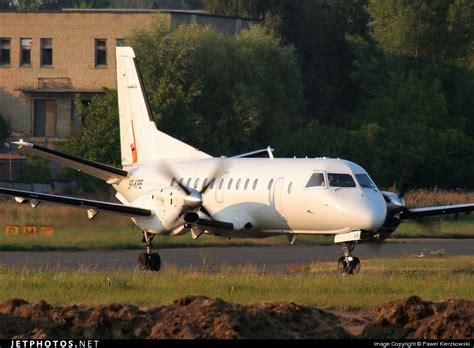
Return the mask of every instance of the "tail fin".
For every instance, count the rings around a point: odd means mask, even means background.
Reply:
[[[152,160],[168,158],[184,159],[187,158],[209,158],[210,156],[162,132],[158,131],[154,122],[151,111],[133,49],[130,47],[116,47],[117,74],[117,81],[120,123],[122,165],[125,167],[148,162]]]

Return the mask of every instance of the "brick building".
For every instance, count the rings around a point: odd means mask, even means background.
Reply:
[[[74,97],[79,94],[83,103],[87,103],[93,95],[100,93],[106,88],[116,88],[115,54],[115,47],[122,44],[132,30],[152,28],[157,16],[163,16],[172,27],[189,23],[212,26],[225,34],[232,35],[249,26],[255,21],[238,18],[214,16],[197,11],[159,10],[81,10],[75,9],[56,12],[0,12],[0,112],[9,122],[14,139],[20,137],[33,141],[56,140],[80,134],[82,127],[81,121],[75,116]]]

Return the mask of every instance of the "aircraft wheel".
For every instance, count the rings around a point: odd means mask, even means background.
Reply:
[[[152,253],[149,258],[149,270],[154,271],[159,271],[161,267],[161,259],[158,253]]]
[[[344,256],[339,259],[338,264],[338,268],[340,272],[344,275],[353,275],[359,272],[361,265],[360,267],[360,262],[359,258],[350,256],[346,257],[345,258]]]
[[[144,253],[141,253],[138,258],[138,265],[141,270],[148,270],[150,265],[149,258],[148,254]]]

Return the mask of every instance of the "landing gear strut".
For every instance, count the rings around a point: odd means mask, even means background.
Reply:
[[[139,255],[138,262],[139,268],[143,270],[158,271],[161,266],[161,259],[158,253],[152,253],[152,243],[154,236],[154,234],[144,231],[143,234],[143,241],[146,245],[146,253],[142,253]]]
[[[344,275],[352,275],[358,273],[360,269],[360,262],[359,258],[351,256],[351,254],[354,249],[355,243],[353,242],[345,242],[341,244],[344,255],[339,259],[338,264],[338,268],[342,273]]]

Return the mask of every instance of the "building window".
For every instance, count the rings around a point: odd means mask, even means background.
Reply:
[[[48,136],[52,137],[56,136],[56,130],[57,108],[57,104],[56,100],[35,100],[34,107],[34,136],[39,137],[43,137]]]
[[[10,57],[11,39],[9,38],[0,38],[0,65],[10,65],[11,60]]]
[[[23,66],[30,66],[31,64],[31,59],[32,39],[30,38],[22,38],[20,41],[21,50],[20,53],[20,65]]]
[[[96,39],[95,42],[95,53],[96,51],[95,58],[95,65],[96,67],[101,66],[106,66],[107,64],[107,56],[106,51],[107,53],[106,46],[106,40],[104,39]]]
[[[41,66],[52,66],[53,64],[53,52],[52,39],[50,38],[42,38],[41,41],[41,53],[40,62]]]

